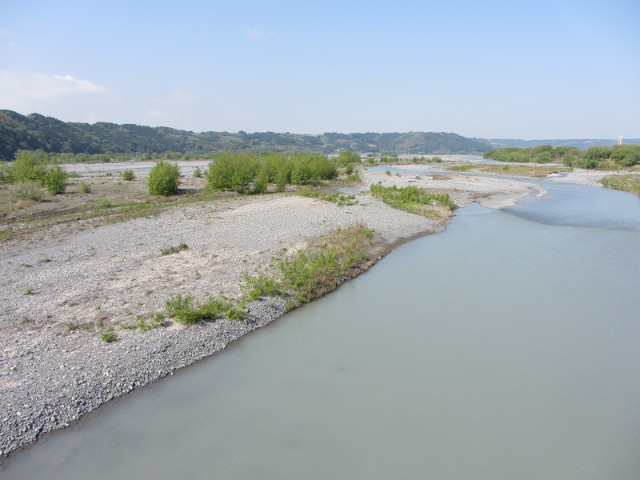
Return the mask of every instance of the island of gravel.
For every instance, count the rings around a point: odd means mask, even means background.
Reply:
[[[178,294],[203,299],[212,294],[234,298],[240,294],[240,283],[245,274],[263,273],[274,258],[281,258],[340,228],[361,224],[374,231],[367,261],[360,264],[352,276],[364,271],[398,245],[414,238],[443,231],[446,223],[393,209],[366,193],[372,183],[399,187],[413,185],[448,193],[457,208],[477,201],[493,209],[515,204],[525,196],[545,194],[538,185],[506,179],[457,175],[427,175],[408,172],[400,176],[364,172],[354,204],[341,206],[322,200],[287,194],[271,194],[260,196],[236,196],[205,203],[176,207],[156,217],[139,219],[77,231],[61,226],[20,241],[0,244],[0,421],[0,454],[4,455],[35,440],[39,435],[64,427],[101,405],[221,350],[231,342],[285,314],[287,306],[282,298],[263,298],[249,303],[244,320],[220,319],[184,327],[168,318],[165,326],[144,331],[117,329],[118,341],[107,344],[94,333],[68,328],[70,324],[122,325],[164,309],[166,300]],[[175,254],[162,255],[162,249],[183,244],[189,247]]]

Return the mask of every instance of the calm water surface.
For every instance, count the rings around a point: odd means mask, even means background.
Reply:
[[[293,312],[269,326],[235,343],[226,351],[100,409],[74,428],[45,438],[9,459],[0,476],[13,479],[211,478],[230,479],[524,479],[565,480],[640,479],[640,321],[637,292],[640,285],[640,199],[631,195],[608,190],[543,183],[552,195],[501,212],[473,206],[459,211],[444,233],[414,241],[393,252],[371,270],[322,299]]]

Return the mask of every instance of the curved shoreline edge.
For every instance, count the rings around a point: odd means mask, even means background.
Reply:
[[[127,308],[133,309],[134,299],[144,294],[129,285],[135,281],[149,286],[151,299],[145,298],[145,308],[152,309],[167,300],[167,292],[196,290],[196,298],[214,287],[232,295],[237,289],[237,280],[245,271],[258,272],[276,251],[302,247],[309,239],[360,221],[379,234],[370,257],[344,281],[362,274],[399,245],[444,230],[445,224],[395,210],[365,195],[357,195],[360,204],[342,208],[326,202],[299,197],[278,196],[235,201],[205,209],[213,229],[208,231],[202,224],[202,212],[197,206],[173,211],[156,219],[142,219],[58,238],[45,238],[25,248],[2,252],[1,278],[18,279],[0,284],[0,298],[13,296],[10,315],[0,321],[0,421],[0,453],[2,457],[33,442],[42,435],[66,427],[103,404],[223,350],[227,345],[258,328],[264,327],[287,312],[282,299],[262,299],[249,304],[245,321],[224,320],[187,327],[158,328],[144,333],[124,332],[120,341],[108,344],[82,331],[66,332],[61,330],[64,315],[70,312],[84,319],[109,311],[114,318],[122,318]],[[477,201],[494,208],[513,204],[538,189],[534,184],[492,179],[471,180],[453,175],[449,183],[423,175],[386,176],[367,173],[363,174],[365,186],[379,181],[386,185],[404,186],[409,184],[451,191],[457,206],[462,207]],[[188,231],[189,255],[167,259],[157,257],[158,246],[184,237]],[[123,250],[130,253],[124,260],[133,263],[128,271],[112,259]],[[53,259],[38,269],[20,267],[38,257]],[[16,297],[30,283],[36,285],[36,296],[28,299]],[[147,237],[175,225],[174,231],[150,241]],[[115,297],[98,310],[92,305],[103,300],[100,295]],[[18,319],[39,316],[33,323],[20,324]],[[110,243],[110,249],[95,252],[102,241]],[[199,280],[185,276],[200,267]],[[220,282],[220,268],[233,271]],[[211,235],[220,235],[219,243],[211,247]],[[247,241],[247,237],[252,237],[243,250],[237,252],[237,245]],[[147,272],[149,265],[159,265],[164,269]],[[197,226],[203,231],[200,237],[189,229]],[[59,322],[52,324],[45,317],[50,315]],[[277,230],[277,238],[263,238]],[[208,284],[203,287],[192,287],[199,282]],[[188,222],[189,215],[195,216],[195,222]],[[136,246],[145,252],[135,252]]]

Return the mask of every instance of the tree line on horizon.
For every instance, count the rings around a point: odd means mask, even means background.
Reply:
[[[169,128],[100,122],[93,124],[63,121],[35,113],[25,116],[11,110],[0,110],[0,160],[11,161],[19,150],[41,150],[50,154],[67,154],[69,161],[91,161],[91,156],[100,155],[111,157],[119,155],[165,155],[170,152],[181,156],[220,152],[258,152],[331,154],[347,150],[364,153],[376,153],[387,152],[413,154],[481,154],[490,148],[488,144],[452,133],[417,132],[399,133],[325,133],[316,135],[266,132],[247,133],[242,131],[236,133],[224,132],[207,132],[197,133]]]
[[[554,161],[560,162],[569,167],[606,170],[625,168],[630,168],[640,164],[640,145],[632,144],[625,144],[608,147],[602,146],[591,147],[585,151],[572,147],[552,147],[548,145],[542,145],[531,148],[509,148],[491,149],[483,154],[484,158],[505,162],[524,163],[536,163],[545,164]]]

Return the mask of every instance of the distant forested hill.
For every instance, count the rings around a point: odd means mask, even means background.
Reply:
[[[491,148],[486,142],[470,139],[451,133],[428,133],[420,132],[398,133],[327,133],[316,135],[265,132],[259,133],[245,133],[211,132],[197,133],[164,127],[152,127],[129,124],[122,125],[102,122],[93,124],[66,122],[36,114],[24,116],[10,110],[0,110],[0,160],[12,160],[16,151],[41,149],[50,153],[107,153],[120,154],[163,153],[170,152],[189,153],[227,151],[256,151],[333,153],[348,150],[363,153],[378,153],[383,152],[417,154],[480,154]]]
[[[587,150],[592,147],[611,147],[617,143],[617,139],[571,139],[539,140],[500,139],[488,139],[474,138],[480,142],[487,143],[494,148],[532,148],[543,145],[548,145],[552,147],[574,147],[583,150]],[[640,139],[623,139],[623,144],[640,144]]]

